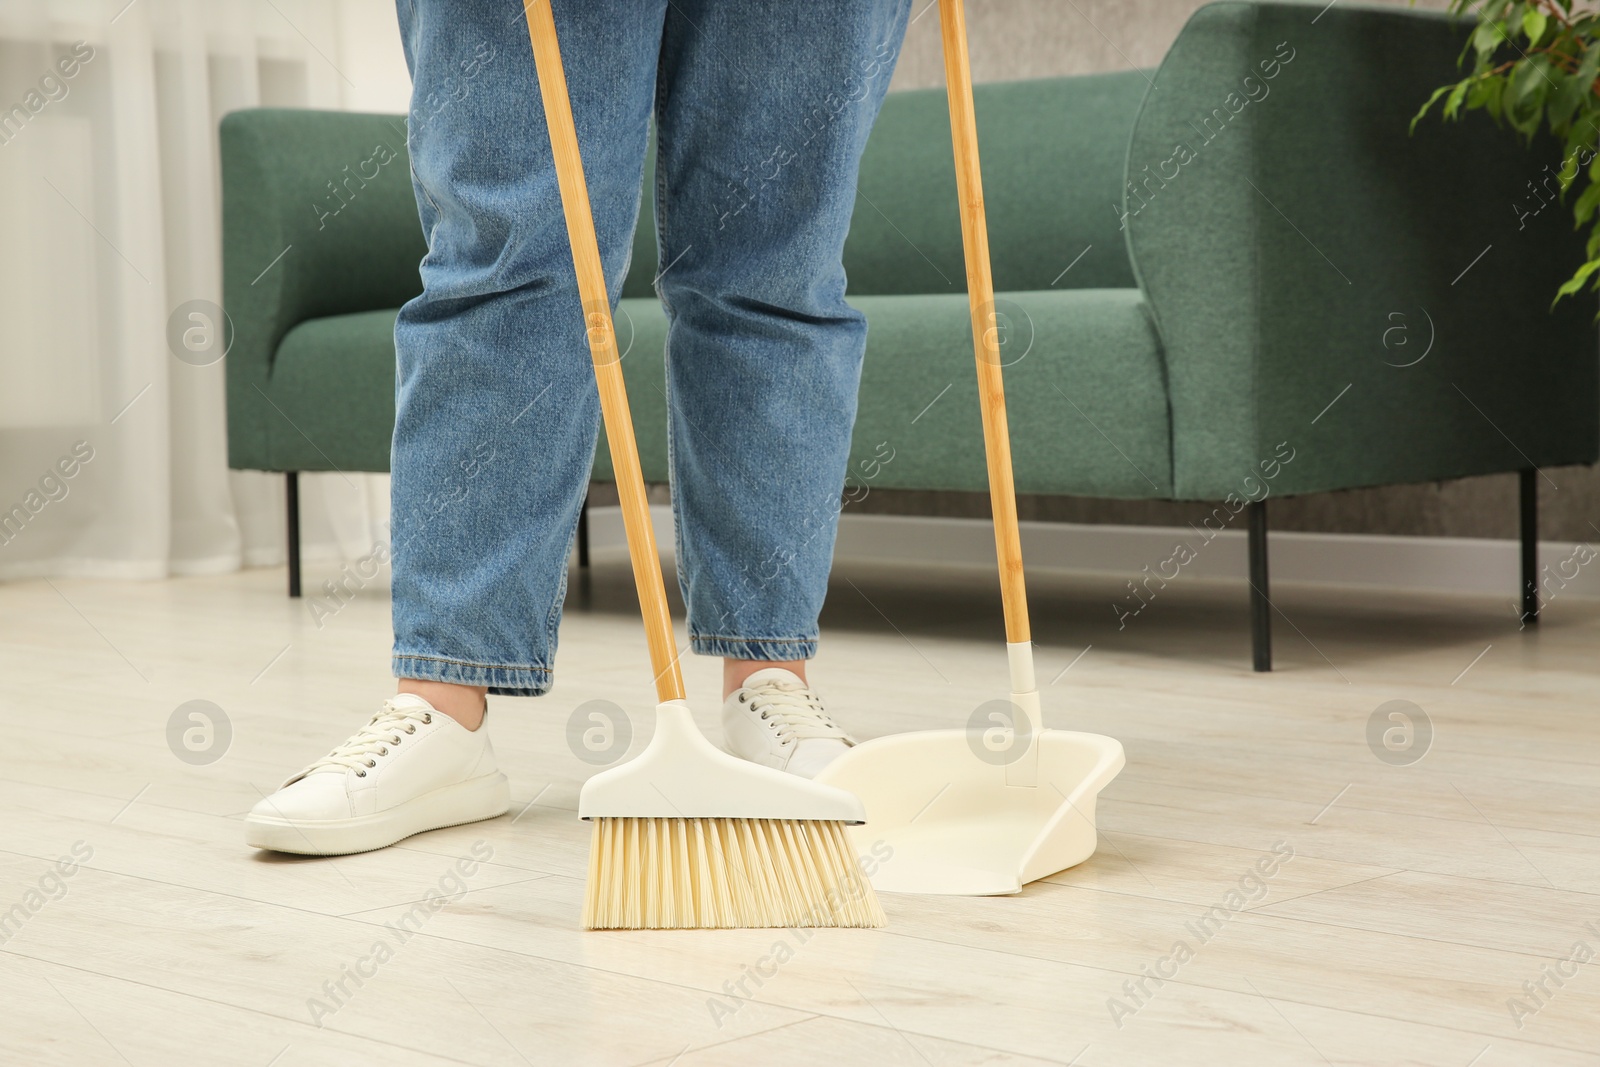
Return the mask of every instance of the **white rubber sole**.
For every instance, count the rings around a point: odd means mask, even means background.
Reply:
[[[260,849],[303,855],[344,855],[379,849],[421,832],[498,817],[510,809],[509,783],[504,773],[497,772],[423,794],[395,807],[366,816],[324,821],[295,820],[252,814],[245,819],[245,843]]]

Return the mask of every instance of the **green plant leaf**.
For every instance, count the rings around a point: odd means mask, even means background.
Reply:
[[[1410,126],[1410,132],[1414,133],[1416,126],[1438,100],[1455,87],[1449,84],[1438,88],[1421,107],[1411,121]]]
[[[1596,48],[1596,41],[1591,37],[1583,47],[1583,52],[1578,71],[1578,77],[1582,80],[1585,91],[1588,95],[1592,95],[1594,91],[1594,81],[1600,74],[1600,48]]]
[[[1527,37],[1530,46],[1536,46],[1543,36],[1548,25],[1548,17],[1541,11],[1536,8],[1531,8],[1522,15],[1522,28]]]
[[[1600,46],[1591,40],[1584,46],[1575,72],[1571,74],[1561,73],[1558,79],[1560,87],[1550,98],[1549,109],[1550,129],[1558,134],[1566,132],[1573,118],[1586,99],[1593,98],[1593,86],[1600,69]]]
[[[1500,46],[1505,37],[1502,24],[1495,22],[1482,22],[1476,29],[1472,37],[1472,44],[1481,61],[1494,53]]]
[[[1544,112],[1547,125],[1551,132],[1558,135],[1567,128],[1576,104],[1568,105],[1564,103],[1564,96],[1573,80],[1572,76],[1551,62],[1546,69],[1546,74],[1553,84],[1547,88],[1544,100]]]
[[[1576,222],[1575,228],[1590,220],[1594,214],[1597,206],[1600,206],[1600,184],[1591,183],[1583,191],[1575,202],[1573,209]]]
[[[1505,105],[1507,119],[1513,127],[1531,138],[1538,130],[1546,97],[1554,86],[1548,58],[1542,54],[1517,64],[1508,87]]]
[[[1563,297],[1575,294],[1583,288],[1585,283],[1600,267],[1600,259],[1591,259],[1580,267],[1570,278],[1559,287],[1556,297],[1552,302],[1552,309]]]
[[[1480,80],[1473,92],[1469,94],[1468,107],[1480,107],[1488,112],[1497,124],[1501,123],[1503,116],[1503,95],[1508,80],[1502,75],[1496,75]]]

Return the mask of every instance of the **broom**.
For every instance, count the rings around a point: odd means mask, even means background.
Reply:
[[[865,822],[862,804],[853,794],[732,757],[714,747],[694,725],[685,694],[648,507],[550,0],[523,0],[588,336],[657,690],[657,720],[653,740],[636,760],[593,776],[580,792],[579,816],[594,823],[583,919],[585,928],[659,929],[808,926],[873,927],[885,925],[884,914],[847,841],[844,826]]]

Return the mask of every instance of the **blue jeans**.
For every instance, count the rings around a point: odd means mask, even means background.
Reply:
[[[614,304],[628,268],[652,117],[656,130],[657,291],[670,319],[666,388],[678,570],[696,653],[746,659],[794,660],[814,656],[843,487],[865,337],[865,319],[846,303],[842,257],[861,154],[899,52],[910,0],[553,0],[600,249]],[[539,695],[549,690],[570,552],[598,438],[598,401],[528,36],[519,0],[397,0],[414,93],[409,135],[415,191],[429,249],[421,265],[424,290],[397,319],[397,413],[392,455],[393,672],[400,677],[483,686],[500,695]],[[777,177],[763,185],[747,178],[777,166]]]

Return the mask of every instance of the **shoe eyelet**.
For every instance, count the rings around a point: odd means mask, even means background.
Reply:
[[[747,703],[747,696],[742,692],[738,697],[738,701],[742,704]]]
[[[380,749],[378,754],[381,756],[386,756],[390,750],[386,747]]]
[[[367,767],[371,768],[375,767],[375,760],[368,759],[367,763]]]
[[[397,746],[403,741],[403,737],[398,735],[391,739],[391,743]]]
[[[422,720],[424,724],[431,724],[431,713],[425,713],[423,720]]]
[[[415,725],[410,725],[405,732],[408,734],[414,734],[416,731]]]
[[[366,777],[367,775],[365,770],[359,770],[356,774],[357,777]]]

